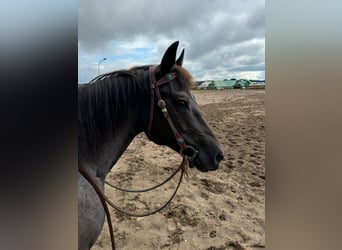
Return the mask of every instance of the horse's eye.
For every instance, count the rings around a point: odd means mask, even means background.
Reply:
[[[177,104],[182,107],[187,107],[188,105],[188,103],[184,100],[179,100],[178,99]]]

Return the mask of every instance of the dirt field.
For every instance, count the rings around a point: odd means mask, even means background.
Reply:
[[[223,147],[225,158],[216,172],[202,173],[195,168],[189,170],[189,181],[183,181],[177,194],[169,206],[155,215],[142,218],[127,217],[110,208],[117,249],[187,249],[191,250],[198,249],[216,250],[220,249],[265,249],[265,90],[231,90],[217,91],[193,91],[205,118]],[[106,179],[123,187],[140,189],[148,187],[162,181],[176,169],[181,161],[181,157],[166,147],[160,147],[148,141],[144,135],[140,134],[134,140]],[[166,185],[148,194],[123,194],[106,187],[106,193],[115,203],[129,211],[139,213],[154,209],[163,204],[172,194],[177,182],[177,177]],[[102,232],[93,249],[110,249],[110,241],[107,223],[106,222]]]

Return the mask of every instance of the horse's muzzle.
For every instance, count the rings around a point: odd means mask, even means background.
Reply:
[[[203,163],[197,156],[196,160],[194,157],[193,161],[190,161],[190,164],[189,164],[191,168],[195,167],[199,170],[203,172],[212,171],[216,171],[214,170],[218,169],[220,163],[224,158],[223,152],[222,151],[218,151],[214,156],[211,161],[208,162],[203,164]],[[209,163],[210,162],[212,163]]]

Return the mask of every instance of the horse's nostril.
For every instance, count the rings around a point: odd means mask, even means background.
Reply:
[[[217,153],[215,157],[215,164],[217,165],[223,160],[224,156],[222,152],[221,151]]]

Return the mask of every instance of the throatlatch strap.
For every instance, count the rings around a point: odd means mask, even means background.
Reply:
[[[154,94],[154,90],[155,86],[154,85],[155,79],[154,74],[154,70],[151,70],[151,67],[149,70],[150,86],[151,92],[150,111],[148,124],[147,135],[149,139],[151,135],[152,124],[153,122],[154,108],[154,98],[155,100]],[[151,80],[154,79],[154,81]]]

